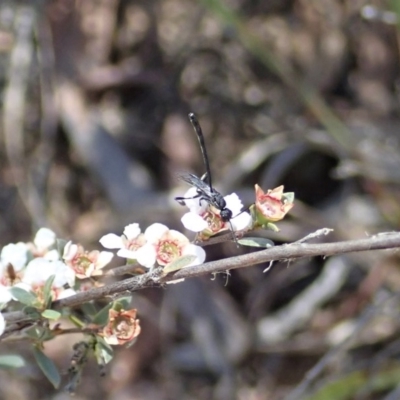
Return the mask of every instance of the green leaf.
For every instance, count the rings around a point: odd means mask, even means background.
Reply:
[[[96,336],[95,353],[96,358],[99,365],[104,365],[108,363],[112,360],[113,356],[113,350],[111,346],[105,342],[103,338],[98,336]]]
[[[34,325],[29,328],[25,329],[23,333],[24,337],[26,337],[37,343],[38,342],[42,342],[53,339],[55,336],[53,331],[52,331],[48,325],[40,326]]]
[[[62,256],[64,252],[64,248],[67,243],[67,241],[66,240],[57,238],[56,241],[55,247],[59,254]]]
[[[274,246],[274,243],[270,240],[265,238],[259,237],[244,237],[246,238],[239,239],[238,242],[240,244],[246,246],[262,248],[270,248]]]
[[[164,268],[163,270],[163,274],[164,276],[171,272],[179,270],[186,267],[192,263],[196,258],[196,256],[192,255],[185,255],[175,260]]]
[[[120,309],[122,309],[126,310],[131,308],[131,306],[132,296],[125,296],[127,297],[122,297],[115,301],[114,304],[120,306]]]
[[[0,368],[7,369],[11,369],[20,368],[24,366],[25,365],[25,361],[21,356],[17,355],[2,355],[4,356],[0,356]]]
[[[29,328],[24,330],[24,336],[25,336],[33,340],[34,341],[38,341],[43,335],[43,330],[45,330],[41,327],[35,326],[33,326]]]
[[[25,306],[22,310],[25,314],[26,315],[33,319],[39,319],[41,318],[41,314],[38,312],[37,308],[30,306]]]
[[[59,387],[61,379],[59,372],[57,368],[51,359],[46,356],[38,347],[34,346],[33,349],[34,356],[37,363],[40,368],[49,381],[50,381],[55,388]]]
[[[61,313],[57,311],[49,309],[45,309],[41,314],[44,318],[55,320],[57,320],[61,317]]]
[[[87,302],[89,303],[85,303],[80,306],[84,314],[90,317],[94,317],[97,313],[97,310],[94,304]]]
[[[29,306],[34,306],[32,307],[39,306],[40,304],[36,296],[33,292],[29,292],[21,288],[17,287],[12,287],[10,289],[12,296],[18,300],[20,302]]]
[[[109,311],[112,308],[113,304],[114,303],[110,303],[99,311],[94,317],[92,321],[94,324],[103,326],[107,324],[108,321]]]
[[[52,275],[47,279],[43,288],[44,303],[44,307],[48,307],[51,303],[52,299],[51,292],[52,287],[55,277],[55,275]]]
[[[269,222],[263,225],[264,230],[265,229],[271,230],[271,231],[275,232],[279,232],[279,228],[274,224],[270,222]]]

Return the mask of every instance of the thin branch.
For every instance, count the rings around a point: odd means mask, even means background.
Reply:
[[[79,293],[73,296],[53,302],[52,308],[57,309],[64,307],[74,307],[89,301],[107,297],[126,292],[131,292],[149,287],[158,287],[175,280],[186,278],[191,278],[211,273],[224,272],[228,270],[247,267],[272,261],[296,259],[305,257],[324,256],[354,252],[396,248],[400,247],[400,232],[387,232],[363,239],[319,244],[296,243],[278,246],[249,254],[237,256],[221,260],[209,262],[198,266],[187,267],[163,277],[161,268],[137,276]],[[8,323],[27,321],[30,317],[20,311],[7,313],[4,316]]]

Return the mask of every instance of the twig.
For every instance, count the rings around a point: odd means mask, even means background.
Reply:
[[[361,239],[331,243],[315,244],[308,244],[304,243],[278,246],[249,254],[237,256],[221,260],[209,262],[198,266],[187,267],[163,277],[160,274],[160,269],[101,287],[92,289],[58,301],[53,302],[52,308],[73,307],[86,302],[102,298],[126,291],[134,291],[149,287],[160,286],[171,281],[184,278],[191,278],[211,273],[215,273],[259,264],[276,260],[285,260],[317,256],[327,256],[352,252],[395,248],[400,247],[400,233],[392,232]],[[32,320],[30,317],[19,311],[4,314],[4,316],[8,323]]]
[[[329,228],[321,228],[314,232],[307,235],[301,239],[296,241],[295,243],[302,243],[310,240],[313,239],[328,235],[329,233],[333,232],[333,229]]]

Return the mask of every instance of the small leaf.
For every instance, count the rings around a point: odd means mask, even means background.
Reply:
[[[33,349],[34,356],[37,363],[40,368],[49,381],[50,381],[55,388],[59,387],[61,379],[59,372],[52,360],[45,355],[36,345]]]
[[[64,252],[64,248],[67,243],[67,241],[66,240],[57,238],[55,247],[59,254],[62,256]]]
[[[25,306],[22,310],[25,314],[26,315],[33,319],[40,319],[41,317],[40,313],[38,312],[37,308],[30,306]]]
[[[36,326],[38,325],[25,329],[23,332],[23,337],[26,337],[32,339],[32,341],[37,342],[42,342],[53,339],[55,336],[54,332],[50,329],[50,327],[46,325],[42,326]]]
[[[61,313],[57,311],[49,309],[45,309],[41,314],[44,318],[55,320],[57,320],[61,317]]]
[[[266,248],[270,248],[274,246],[274,243],[270,240],[265,238],[259,237],[246,237],[241,239],[240,240],[239,238],[238,243],[245,246],[256,247]]]
[[[29,292],[21,288],[17,287],[10,288],[10,289],[12,296],[18,300],[20,302],[29,306],[39,306],[39,302],[36,295],[32,292],[29,291]]]
[[[4,356],[0,356],[0,368],[7,369],[11,369],[20,368],[24,366],[25,365],[25,361],[21,356],[17,355],[2,355]]]
[[[52,298],[51,291],[52,287],[55,277],[55,275],[52,275],[47,279],[43,288],[44,306],[47,307],[51,304]]]
[[[131,308],[131,306],[132,296],[124,296],[126,297],[122,297],[115,301],[114,304],[119,305],[120,305],[121,309],[127,310],[127,309]]]
[[[97,311],[95,305],[92,303],[85,303],[80,306],[84,314],[90,317],[94,317],[97,313]]]
[[[97,361],[98,365],[104,365],[108,363],[112,360],[113,356],[113,351],[112,347],[105,342],[103,338],[96,336],[97,341],[95,345],[95,354]]]
[[[164,276],[171,272],[179,270],[186,267],[192,263],[196,258],[196,256],[192,255],[185,255],[175,260],[164,268],[163,270],[163,274]]]
[[[43,327],[33,326],[29,328],[24,330],[24,336],[25,336],[33,340],[34,341],[38,341],[43,335]]]
[[[113,304],[114,303],[110,303],[99,311],[94,317],[92,320],[92,321],[94,324],[103,326],[107,324],[108,321],[109,311],[112,308]]]
[[[279,232],[279,228],[274,224],[270,222],[266,223],[268,224],[263,225],[263,228],[266,229],[276,232]]]

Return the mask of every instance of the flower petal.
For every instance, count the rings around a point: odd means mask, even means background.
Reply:
[[[3,334],[6,326],[6,322],[2,313],[0,313],[0,337]]]
[[[196,213],[192,212],[191,212],[184,214],[181,219],[181,221],[185,228],[193,232],[200,232],[208,228],[208,224],[207,223],[201,216]]]
[[[72,289],[65,289],[57,296],[57,300],[60,299],[66,298],[72,296],[76,294],[76,291]]]
[[[71,287],[73,287],[75,283],[75,272],[69,267],[64,263],[61,261],[55,261],[50,263],[51,266],[54,272],[48,274],[50,276],[54,273],[55,275],[55,279],[52,285],[58,288],[62,287],[66,284],[67,284]]]
[[[200,264],[204,263],[206,255],[206,254],[203,248],[199,246],[197,246],[193,244],[188,244],[183,250],[183,255],[194,255],[196,256],[196,260],[195,260],[187,266],[201,265]]]
[[[43,257],[48,260],[51,261],[56,261],[60,259],[60,255],[58,251],[59,250],[54,249],[53,250],[47,251],[44,255]]]
[[[115,249],[124,247],[123,244],[122,238],[112,233],[105,235],[98,241],[101,243],[103,247],[110,249]]]
[[[12,298],[11,294],[8,287],[1,285],[0,286],[0,305],[2,305],[8,303]]]
[[[147,228],[144,234],[147,241],[151,243],[153,243],[157,241],[162,237],[164,233],[166,233],[169,229],[168,227],[162,224],[158,223],[153,224]]]
[[[36,234],[34,239],[34,243],[37,248],[41,250],[47,249],[56,243],[56,234],[51,230],[47,228],[40,228]]]
[[[231,223],[234,231],[240,231],[245,230],[251,227],[252,223],[252,219],[251,215],[247,212],[244,212],[231,219]]]
[[[103,268],[106,265],[111,261],[114,256],[113,252],[101,251],[99,254],[96,264],[96,268],[99,269]]]
[[[78,246],[77,245],[72,243],[72,241],[70,241],[65,245],[63,253],[63,259],[67,261],[72,260],[75,256],[78,250]]]
[[[137,256],[137,251],[131,250],[125,249],[127,248],[122,248],[117,252],[117,256],[124,258],[135,260],[136,260]]]
[[[25,243],[20,242],[16,244],[9,244],[4,247],[1,252],[1,261],[6,267],[9,262],[13,266],[16,272],[20,271],[21,269],[25,267],[27,260],[27,256],[28,248]]]
[[[236,215],[240,213],[243,207],[243,205],[240,199],[236,193],[233,193],[224,197],[226,203],[226,207],[230,209],[231,210],[233,215]]]
[[[154,265],[156,261],[156,252],[154,246],[150,245],[151,244],[146,244],[137,250],[136,254],[137,258],[136,259],[138,263],[147,268],[152,268]]]
[[[168,239],[176,240],[177,241],[181,242],[181,244],[188,243],[189,243],[189,240],[185,235],[178,231],[171,229],[168,233]],[[165,236],[164,237],[165,239]]]
[[[199,214],[204,213],[208,205],[208,204],[205,200],[201,200],[196,188],[194,187],[193,187],[189,189],[188,190],[183,197],[186,199],[182,201],[186,204],[185,205],[191,210],[189,211]]]
[[[131,224],[126,226],[123,232],[123,233],[126,237],[128,240],[135,239],[141,232],[141,230],[138,223],[133,223]]]

